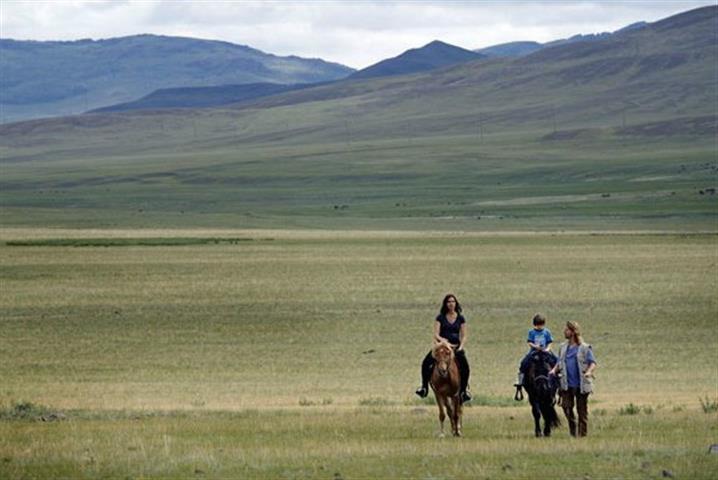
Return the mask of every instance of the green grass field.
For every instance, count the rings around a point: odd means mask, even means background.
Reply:
[[[51,140],[51,148],[33,147],[34,152],[12,157],[22,151],[21,147],[6,152],[0,189],[0,222],[6,227],[121,228],[273,228],[288,229],[524,231],[599,230],[718,231],[718,196],[715,191],[718,168],[713,137],[623,137],[604,131],[572,140],[542,141],[543,132],[488,136],[483,141],[474,135],[447,135],[406,140],[389,139],[347,143],[329,135],[322,143],[309,137],[294,145],[282,141],[254,144],[245,139],[221,136],[227,118],[217,114],[203,119],[218,136],[210,146],[186,136],[186,141],[148,138],[148,145],[133,137],[139,127],[119,131],[120,140],[104,142],[89,151],[76,149],[78,142],[103,135],[97,132],[68,132],[69,140]],[[284,128],[276,117],[264,128],[269,132]]]
[[[661,478],[664,469],[678,478],[712,478],[718,468],[718,456],[707,451],[718,439],[716,340],[718,238],[713,234],[659,235],[519,234],[198,230],[61,231],[4,229],[0,234],[0,312],[2,375],[0,394],[0,478],[488,478]],[[579,441],[570,439],[564,426],[550,439],[533,439],[529,407],[511,400],[514,376],[532,314],[544,312],[555,335],[566,320],[579,320],[599,362],[596,391],[591,403],[590,437]],[[466,409],[464,439],[438,439],[435,407],[414,397],[421,357],[428,350],[432,323],[442,297],[449,290],[463,303],[470,328],[469,354],[475,403]],[[61,412],[65,420],[42,422],[36,417]],[[33,404],[23,419],[25,401]]]

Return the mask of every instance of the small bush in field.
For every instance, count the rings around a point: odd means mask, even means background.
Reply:
[[[619,414],[622,415],[635,415],[640,413],[641,409],[641,407],[633,404],[634,403],[629,403],[629,404],[623,407],[619,410]]]
[[[712,413],[718,411],[718,399],[716,400],[711,400],[707,397],[699,399],[704,413]]]
[[[299,405],[302,406],[316,406],[320,405],[325,406],[333,404],[333,399],[331,398],[325,398],[320,401],[318,399],[317,401],[308,399],[304,397],[303,397],[299,399]]]
[[[46,407],[34,404],[31,402],[16,402],[16,403],[0,410],[0,420],[35,420],[40,418],[49,411]]]

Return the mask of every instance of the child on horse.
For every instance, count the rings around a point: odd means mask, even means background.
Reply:
[[[534,354],[538,352],[545,352],[551,355],[551,366],[555,365],[557,360],[556,356],[550,350],[553,338],[549,329],[545,327],[546,323],[546,319],[542,314],[538,313],[532,318],[533,328],[528,333],[527,342],[529,347],[529,351],[525,356],[520,363],[519,371],[516,383],[513,385],[519,390],[523,384],[525,374],[532,356]]]

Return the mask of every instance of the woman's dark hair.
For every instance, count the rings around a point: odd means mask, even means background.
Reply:
[[[444,298],[442,302],[440,313],[445,316],[447,312],[448,313],[447,303],[450,298],[453,298],[456,303],[455,311],[458,313],[462,313],[462,308],[457,299],[455,295],[451,294],[447,294]]]

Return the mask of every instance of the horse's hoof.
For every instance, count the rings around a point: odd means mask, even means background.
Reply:
[[[457,432],[453,434],[455,435],[454,436],[458,437],[462,437],[463,436],[461,432]]]
[[[445,438],[445,434],[442,432],[440,432],[438,436],[438,438]]]
[[[542,435],[541,432],[535,432],[535,437],[539,438],[543,436]]]

